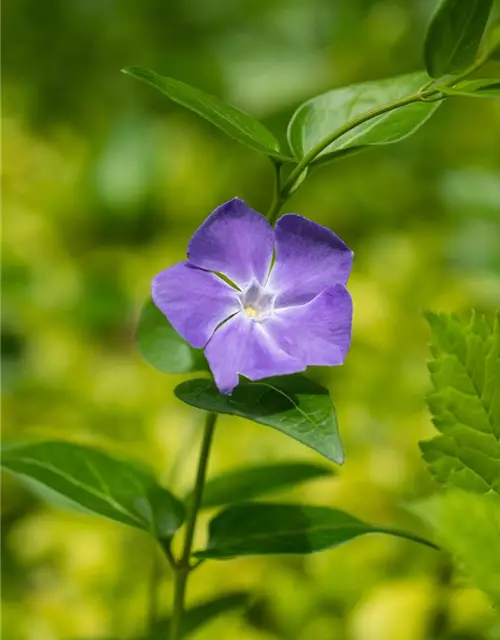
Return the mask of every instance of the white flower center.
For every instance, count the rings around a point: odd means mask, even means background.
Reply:
[[[273,312],[276,295],[267,291],[257,282],[253,281],[239,296],[240,302],[245,313],[251,318],[255,320],[260,320],[271,315]]]

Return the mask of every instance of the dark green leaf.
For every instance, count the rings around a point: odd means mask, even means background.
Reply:
[[[427,314],[432,333],[431,344],[433,359],[428,366],[435,391],[429,395],[428,402],[435,426],[443,434],[431,440],[420,443],[424,458],[433,474],[439,482],[466,490],[482,493],[500,493],[500,324],[498,317],[492,329],[484,318],[474,314],[468,323],[453,316]]]
[[[500,607],[500,504],[496,495],[485,496],[454,490],[435,495],[414,505],[413,510],[436,531],[436,535],[444,547],[454,555],[462,568],[476,586],[485,591],[496,605]]]
[[[216,516],[209,525],[209,539],[207,548],[196,553],[197,558],[224,559],[237,556],[271,554],[305,554],[319,551],[334,547],[364,534],[373,533],[384,533],[413,540],[431,546],[435,545],[410,533],[389,528],[370,525],[342,511],[325,507],[260,503],[247,503],[229,507]]]
[[[448,87],[439,88],[441,91],[447,94],[461,96],[480,98],[500,98],[500,79],[480,79],[478,80],[466,81],[459,83],[452,88]]]
[[[438,78],[447,74],[456,74],[467,69],[474,61],[483,36],[492,6],[494,0],[442,0],[429,25],[424,46],[424,57],[427,70],[431,77]]]
[[[175,330],[165,316],[154,304],[152,300],[148,300],[142,310],[137,331],[137,347],[144,359],[157,369],[165,373],[185,373],[209,369],[202,350],[192,348]]]
[[[333,469],[308,463],[294,463],[286,462],[281,464],[261,465],[254,467],[232,470],[221,474],[211,479],[206,483],[203,494],[202,507],[208,508],[233,502],[247,500],[266,493],[289,487],[318,478],[333,475]],[[190,496],[187,496],[186,501],[190,501]]]
[[[180,638],[186,638],[200,627],[206,624],[216,617],[235,609],[243,608],[249,600],[249,594],[245,592],[234,592],[236,593],[227,594],[220,596],[189,609],[184,613],[181,625]],[[148,638],[148,640],[167,640],[169,636],[170,619],[166,618],[158,621],[155,625],[152,638]]]
[[[88,511],[149,532],[156,537],[169,538],[180,527],[184,519],[184,505],[168,491],[157,484],[153,476],[139,464],[113,457],[107,453],[86,446],[64,442],[40,442],[38,443],[13,444],[3,447],[1,464],[6,469],[38,483]]]
[[[214,383],[209,380],[191,380],[181,384],[175,390],[176,396],[185,403],[203,410],[243,417],[279,430],[318,452],[330,460],[341,464],[343,460],[343,450],[338,431],[335,409],[327,390],[320,385],[300,375],[271,378],[255,382],[243,380],[230,396],[219,393]]]
[[[336,89],[316,97],[303,104],[295,113],[288,126],[288,138],[291,149],[297,158],[301,158],[336,130],[360,115],[404,97],[414,94],[429,80],[424,72],[419,72],[382,80],[366,82]],[[439,106],[440,102],[423,102],[419,101],[380,115],[356,127],[343,135],[321,152],[316,162],[325,162],[368,146],[392,143],[403,139],[415,132],[432,114]]]
[[[138,67],[130,67],[122,71],[127,74],[141,80],[157,89],[174,101],[204,118],[238,141],[253,149],[274,157],[286,160],[286,156],[280,152],[278,141],[263,125],[248,114],[233,106],[225,103],[219,99],[173,78],[164,77],[151,70]]]

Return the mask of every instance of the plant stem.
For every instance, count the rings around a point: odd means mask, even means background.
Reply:
[[[152,636],[156,621],[158,610],[158,586],[160,577],[158,557],[157,554],[157,548],[155,547],[153,551],[152,559],[152,563],[150,571],[149,591],[148,595],[149,601],[149,608],[148,615],[149,631]]]
[[[179,640],[183,613],[188,576],[193,567],[190,562],[192,548],[198,512],[201,504],[209,457],[210,449],[217,418],[217,413],[207,413],[205,421],[204,434],[199,459],[197,473],[189,512],[187,517],[184,544],[181,557],[175,567],[174,600],[171,622],[170,640]]]

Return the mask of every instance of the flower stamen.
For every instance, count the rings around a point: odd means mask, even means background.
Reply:
[[[248,316],[252,318],[256,318],[259,314],[258,310],[257,310],[251,306],[248,306],[244,308],[244,310]]]

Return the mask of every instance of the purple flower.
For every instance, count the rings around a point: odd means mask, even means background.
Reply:
[[[227,395],[237,386],[240,374],[252,380],[304,371],[308,365],[341,365],[351,344],[352,300],[345,286],[352,266],[352,252],[331,230],[298,215],[288,214],[281,217],[273,230],[266,218],[236,198],[217,208],[193,235],[188,247],[188,259],[161,272],[152,280],[152,299],[181,336],[194,347],[203,348],[218,388]]]

